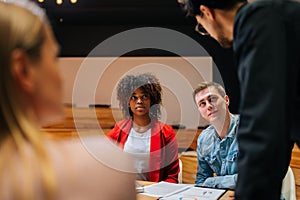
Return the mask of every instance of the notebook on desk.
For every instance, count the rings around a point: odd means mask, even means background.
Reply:
[[[144,186],[144,195],[155,197],[162,200],[176,200],[181,199],[190,198],[194,200],[216,200],[220,198],[226,191],[226,189],[220,189],[201,187],[197,187],[196,188],[194,184],[179,184],[164,182],[160,182],[148,186]]]
[[[187,199],[194,200],[217,200],[227,191],[224,189],[207,188],[199,187],[192,187],[185,190],[181,192],[168,196],[160,198],[162,200],[189,200]]]

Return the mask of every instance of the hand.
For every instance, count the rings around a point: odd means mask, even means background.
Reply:
[[[226,200],[235,200],[235,196],[234,191],[230,190],[228,191],[227,191],[224,197],[224,198],[221,199],[224,200],[222,199]]]

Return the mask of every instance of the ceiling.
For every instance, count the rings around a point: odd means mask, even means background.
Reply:
[[[176,0],[100,0],[77,0],[77,4],[72,4],[67,0],[61,5],[57,5],[54,0],[44,0],[45,2],[39,4],[46,9],[47,13],[54,24],[63,24],[67,25],[71,24],[84,25],[110,24],[108,25],[116,24],[120,25],[124,24],[147,25],[156,25],[171,24],[175,25],[187,23],[186,18],[181,10],[179,5]]]
[[[45,9],[48,16],[54,29],[57,38],[62,48],[61,56],[85,56],[98,44],[110,37],[121,32],[139,27],[160,27],[172,29],[188,35],[199,40],[198,34],[194,32],[195,19],[186,17],[176,0],[89,0],[77,0],[77,4],[73,4],[68,0],[63,0],[63,5],[57,5],[55,0],[44,0],[44,2],[38,4]],[[163,52],[155,50],[155,52],[147,50],[137,54],[159,55]],[[131,54],[136,55],[137,51]],[[108,51],[107,55],[111,55]]]

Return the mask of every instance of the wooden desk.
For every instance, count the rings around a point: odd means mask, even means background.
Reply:
[[[138,193],[137,196],[137,200],[155,200],[159,199],[155,197],[146,196],[148,195],[143,195],[143,193]],[[136,181],[140,184],[141,184],[145,186],[150,185],[155,183],[156,182],[141,181]]]
[[[143,193],[139,193],[138,195],[137,193],[137,200],[156,200],[159,199],[155,197],[151,197],[149,196],[143,195]],[[226,200],[230,198],[228,197],[234,194],[234,193],[235,192],[230,190],[226,192],[220,199],[221,200]],[[137,181],[138,183],[143,185],[145,186],[150,185],[155,183],[153,182],[141,181]]]

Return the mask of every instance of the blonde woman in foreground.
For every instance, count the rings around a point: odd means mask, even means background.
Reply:
[[[19,0],[12,1],[8,0],[4,2],[0,0],[0,136],[0,200],[44,199],[63,200],[85,199],[90,200],[96,199],[111,200],[132,200],[136,199],[134,174],[130,173],[131,161],[129,157],[117,149],[104,138],[97,143],[111,159],[96,159],[88,153],[79,140],[60,142],[48,141],[43,138],[39,130],[44,123],[61,118],[63,113],[63,108],[61,103],[62,91],[62,82],[59,75],[57,63],[57,57],[59,49],[50,26],[43,11],[32,2]]]

